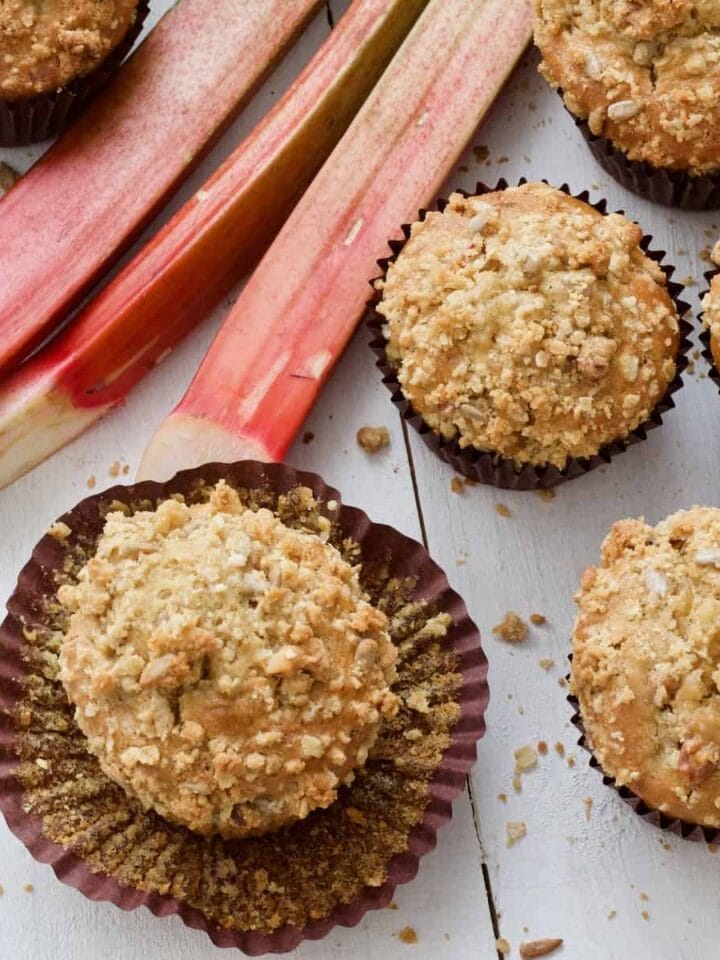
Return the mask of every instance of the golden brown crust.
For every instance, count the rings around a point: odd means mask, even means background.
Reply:
[[[720,827],[720,509],[695,507],[670,516],[653,528],[641,520],[625,520],[615,524],[603,545],[601,566],[586,570],[577,598],[579,613],[574,629],[572,679],[589,745],[606,773],[631,790],[649,805],[669,815],[712,828]]]
[[[540,70],[552,85],[563,89],[566,105],[575,115],[588,120],[592,133],[608,138],[633,161],[646,161],[656,167],[684,170],[696,175],[720,169],[720,9],[714,0],[537,0],[535,38],[544,58]]]
[[[521,464],[565,466],[570,457],[591,457],[608,442],[625,438],[650,415],[675,375],[679,335],[678,318],[659,266],[641,251],[642,230],[619,215],[603,216],[592,207],[544,184],[528,184],[475,198],[453,195],[444,213],[432,213],[413,226],[411,238],[387,272],[378,309],[386,320],[387,349],[406,398],[432,428],[461,445],[498,453]]]
[[[329,806],[366,760],[383,722],[397,711],[397,698],[391,691],[396,653],[387,633],[387,617],[368,602],[353,569],[325,539],[287,527],[268,510],[245,510],[234,489],[220,482],[206,504],[187,505],[170,499],[153,511],[110,513],[94,556],[80,573],[79,584],[62,586],[58,598],[73,612],[61,651],[61,679],[76,710],[76,719],[106,773],[149,808],[200,833],[236,837],[255,836],[302,818],[315,808]]]
[[[0,97],[7,100],[21,99],[43,93],[51,93],[78,77],[84,76],[100,64],[125,36],[136,15],[138,0],[20,0],[4,0],[0,5]]]

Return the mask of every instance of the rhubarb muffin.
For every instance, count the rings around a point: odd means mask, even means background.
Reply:
[[[126,52],[139,31],[147,6],[144,0],[4,0],[0,7],[0,100],[7,125],[13,117],[17,126],[18,141],[24,131],[31,138],[33,123],[37,128],[32,137],[55,134],[59,116],[53,117],[53,108],[57,106],[56,113],[65,115],[76,110],[76,101],[84,101],[89,90],[89,78],[98,79],[99,68],[116,64]],[[12,133],[8,126],[4,140]],[[71,96],[59,96],[67,91]]]
[[[432,212],[413,226],[409,239],[380,282],[376,309],[382,319],[387,354],[406,402],[439,441],[440,449],[491,456],[494,462],[509,462],[517,472],[527,467],[566,471],[574,460],[591,458],[613,441],[626,441],[651,415],[675,377],[680,339],[678,315],[662,269],[642,250],[642,229],[619,214],[604,215],[588,204],[542,183],[530,183],[470,197],[454,193],[442,212]]]
[[[561,90],[568,110],[586,124],[589,134],[606,142],[593,150],[609,171],[632,188],[662,202],[681,202],[683,197],[692,207],[692,178],[704,178],[695,200],[708,199],[708,179],[720,175],[720,8],[715,0],[583,0],[577,4],[562,0],[537,0],[535,40],[543,56],[540,71],[553,86]],[[647,164],[653,171],[674,171],[674,186],[685,180],[684,190],[667,193],[673,179],[655,177],[640,170],[640,164]]]
[[[190,506],[171,498],[152,511],[109,514],[94,556],[83,569],[76,584],[62,586],[57,597],[72,613],[60,653],[61,677],[80,728],[105,773],[148,808],[201,834],[236,838],[268,832],[330,805],[366,760],[384,720],[394,717],[399,702],[390,688],[394,680],[396,652],[388,633],[387,616],[368,602],[355,570],[332,545],[315,535],[289,528],[268,509],[246,509],[233,489],[221,481],[207,502]]]
[[[625,520],[615,524],[603,545],[600,566],[586,570],[577,599],[579,610],[573,636],[572,687],[578,702],[586,740],[605,774],[655,809],[671,817],[710,828],[720,828],[720,509],[697,507],[674,514],[653,527],[641,520]]]

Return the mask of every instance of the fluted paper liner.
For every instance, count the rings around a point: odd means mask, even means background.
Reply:
[[[101,63],[88,74],[74,79],[56,91],[15,100],[0,100],[0,146],[13,147],[38,142],[57,136],[71,121],[75,119],[102,88],[119,67],[131,49],[141,31],[149,10],[149,0],[140,0],[133,20],[123,38]]]
[[[464,787],[481,736],[488,699],[487,662],[464,604],[422,546],[385,525],[375,524],[359,509],[340,505],[340,495],[317,476],[282,465],[247,461],[231,465],[213,464],[180,473],[165,484],[151,482],[116,487],[87,499],[61,518],[73,532],[64,544],[48,534],[39,543],[21,574],[0,633],[0,806],[10,827],[36,859],[50,864],[59,878],[94,900],[110,901],[127,910],[146,905],[158,917],[177,913],[188,926],[205,931],[217,946],[238,948],[250,955],[289,952],[305,939],[322,939],[335,925],[355,926],[367,911],[387,906],[396,887],[414,878],[422,856],[436,847],[436,831],[451,819],[451,803]],[[46,651],[58,642],[57,580],[71,578],[92,551],[112,503],[148,510],[177,492],[193,503],[223,477],[253,506],[268,505],[288,522],[312,530],[309,517],[288,518],[288,493],[301,485],[310,488],[320,505],[318,513],[332,520],[331,541],[354,563],[360,562],[363,587],[390,616],[392,637],[400,649],[397,689],[404,701],[413,689],[424,690],[432,709],[425,715],[403,707],[397,719],[386,723],[365,767],[333,805],[273,835],[242,841],[207,840],[146,811],[103,775],[86,746]],[[253,910],[276,910],[285,905],[308,916],[301,924],[277,915],[270,930],[266,920],[238,930],[239,917]],[[452,621],[444,638],[421,633],[430,618],[444,611]],[[423,737],[405,738],[408,729],[421,729]]]
[[[672,396],[682,385],[682,373],[688,365],[687,354],[691,345],[689,338],[692,326],[683,319],[690,306],[679,298],[684,286],[670,280],[676,268],[663,264],[665,252],[651,250],[652,237],[645,234],[640,245],[647,256],[659,264],[668,281],[667,287],[680,319],[680,339],[676,361],[676,375],[647,421],[641,424],[626,438],[605,445],[591,458],[570,458],[562,470],[552,465],[538,466],[527,464],[518,469],[511,459],[472,447],[462,448],[456,438],[447,439],[427,424],[405,397],[394,367],[387,356],[385,338],[382,331],[386,319],[376,310],[383,293],[375,288],[368,306],[367,324],[372,336],[370,347],[378,358],[377,365],[383,376],[383,380],[403,417],[418,433],[429,448],[458,473],[472,480],[510,490],[528,490],[549,489],[610,462],[613,457],[646,438],[648,431],[662,424],[662,415],[675,406]],[[389,267],[397,258],[410,236],[411,224],[402,225],[404,240],[390,240],[391,256],[378,262],[383,273],[371,283],[386,276]],[[566,183],[557,189],[588,204],[604,215],[607,211],[607,201],[590,202],[588,190],[574,195]],[[508,189],[509,183],[503,177],[494,188],[478,182],[473,194],[463,190],[453,191],[468,197]],[[443,212],[449,200],[442,198],[430,209]],[[423,221],[430,210],[424,209],[418,213],[418,220]],[[527,178],[521,178],[517,185],[528,183]]]

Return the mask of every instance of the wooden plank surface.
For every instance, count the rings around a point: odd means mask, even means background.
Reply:
[[[432,553],[444,567],[480,625],[491,664],[490,728],[471,778],[476,820],[467,795],[457,802],[454,823],[440,834],[438,849],[424,861],[417,880],[397,892],[397,909],[369,915],[355,930],[337,930],[324,941],[300,947],[297,958],[416,958],[420,960],[491,960],[497,956],[488,895],[498,911],[499,932],[510,942],[514,958],[521,940],[563,936],[566,946],[554,956],[585,960],[707,960],[716,956],[720,932],[720,861],[705,848],[667,836],[643,824],[602,782],[579,749],[560,681],[566,670],[574,595],[582,568],[597,559],[600,542],[612,522],[622,516],[644,514],[652,521],[684,505],[716,502],[720,441],[713,430],[720,399],[700,359],[663,428],[608,467],[559,489],[554,501],[477,486],[459,495],[450,490],[451,470],[438,462],[412,434],[407,436],[381,384],[362,330],[336,371],[305,429],[314,439],[294,445],[289,461],[322,474],[352,503],[419,539],[422,518]],[[718,235],[718,214],[684,214],[643,203],[614,184],[598,169],[555,95],[537,78],[535,54],[528,55],[447,186],[472,187],[477,179],[544,177],[609,199],[612,209],[625,208],[669,252],[681,278],[703,276],[699,252]],[[61,884],[0,823],[0,956],[22,960],[142,960],[200,960],[216,950],[202,934],[186,929],[177,918],[159,921],[143,910],[126,915],[110,905],[92,903]],[[50,520],[87,493],[90,476],[99,489],[110,484],[109,466],[118,459],[133,469],[153,428],[179,399],[228,304],[224,305],[144,382],[121,410],[0,496],[0,601],[10,593],[20,566]],[[169,214],[246,133],[305,64],[330,27],[323,12],[165,214]],[[543,613],[549,620],[520,648],[504,645],[491,632],[507,610]],[[513,750],[543,740],[550,751],[522,781],[522,793],[512,790]],[[391,448],[371,458],[356,445],[355,432],[364,424],[389,426]],[[17,169],[25,169],[40,152],[36,148],[0,152]],[[506,846],[506,823],[517,820],[527,823],[527,836],[511,848]],[[407,925],[416,931],[419,943],[409,947],[397,935]],[[337,0],[331,8],[338,17],[348,3]],[[170,0],[155,0],[155,18]],[[545,657],[555,662],[547,672],[537,662]],[[497,513],[498,502],[510,508],[510,518]],[[565,745],[564,759],[553,749],[556,741]],[[695,308],[698,285],[689,289]]]

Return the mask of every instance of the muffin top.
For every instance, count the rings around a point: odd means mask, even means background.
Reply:
[[[387,632],[387,617],[369,603],[359,582],[359,571],[346,562],[336,548],[317,535],[290,528],[267,509],[245,510],[234,490],[220,482],[207,503],[190,506],[171,498],[153,511],[109,514],[94,556],[81,571],[77,585],[62,586],[57,597],[72,613],[61,651],[61,679],[89,745],[106,773],[146,807],[201,834],[240,838],[273,830],[332,803],[341,784],[348,783],[376,740],[382,719],[394,715],[398,700],[391,690],[396,652]]]
[[[641,251],[642,229],[619,215],[604,216],[589,205],[543,184],[535,183],[466,199],[455,193],[442,213],[434,212],[413,226],[410,239],[387,272],[378,309],[386,320],[387,351],[407,399],[430,427],[461,445],[498,453],[521,464],[565,466],[569,457],[588,457],[613,440],[626,437],[647,418],[674,378],[679,337],[678,319],[661,268]]]
[[[713,828],[720,827],[720,509],[696,507],[676,513],[653,528],[641,520],[625,520],[615,524],[603,545],[601,566],[586,570],[577,598],[579,613],[574,630],[572,678],[588,740],[605,773],[632,790],[649,805],[672,816]]]
[[[703,301],[703,324],[710,333],[710,346],[716,368],[720,369],[720,273],[716,273],[712,278],[710,288]],[[715,267],[720,267],[720,241],[712,249],[711,258]]]
[[[716,0],[537,0],[535,40],[544,57],[540,70],[552,85],[563,89],[566,105],[575,115],[588,120],[592,133],[608,138],[633,161],[646,161],[656,167],[679,169],[697,174],[720,169],[720,6]]]
[[[0,98],[9,100],[27,97],[42,93],[50,93],[94,69],[121,41],[136,16],[138,0],[1,0],[0,12]]]

